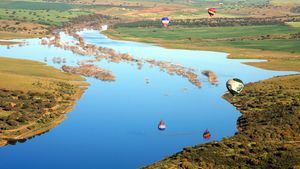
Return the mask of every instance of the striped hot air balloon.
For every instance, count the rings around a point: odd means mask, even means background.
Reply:
[[[233,78],[233,79],[228,80],[226,84],[226,86],[229,92],[233,95],[235,95],[239,93],[243,90],[244,86],[244,85],[243,81],[237,78]]]
[[[166,128],[165,122],[162,120],[161,120],[158,125],[158,129],[161,130],[165,130]]]
[[[210,16],[211,17],[215,15],[217,11],[216,12],[216,8],[208,8],[208,13]]]
[[[169,18],[167,17],[163,17],[161,20],[162,26],[164,27],[168,27],[168,26],[170,22]]]
[[[206,129],[203,134],[203,138],[207,140],[211,138],[211,136],[210,132]]]

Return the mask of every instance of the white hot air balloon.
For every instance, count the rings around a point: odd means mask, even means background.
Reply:
[[[240,79],[234,78],[235,79],[231,79],[227,81],[226,86],[229,92],[233,95],[235,95],[239,93],[243,90],[244,86],[244,84]]]
[[[101,28],[102,31],[106,31],[108,29],[108,25],[102,25]]]

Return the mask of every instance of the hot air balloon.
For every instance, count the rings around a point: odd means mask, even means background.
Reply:
[[[226,84],[226,86],[229,92],[233,95],[235,95],[239,93],[243,90],[244,86],[244,83],[242,82],[243,81],[237,78],[233,78],[233,79],[228,80]]]
[[[164,27],[168,27],[170,21],[168,17],[163,17],[161,20],[161,22],[163,26]]]
[[[106,31],[108,29],[108,25],[101,25],[101,29],[102,31]]]
[[[216,8],[208,8],[208,13],[210,16],[211,17],[215,15],[217,11],[216,12]]]
[[[159,122],[158,129],[161,130],[165,130],[166,128],[165,122],[162,120]]]
[[[210,132],[206,129],[203,134],[203,138],[207,140],[211,138],[211,136]]]

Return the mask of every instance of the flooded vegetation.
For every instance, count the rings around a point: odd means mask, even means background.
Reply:
[[[61,64],[66,63],[66,58],[58,57],[53,57],[52,60],[53,63],[56,64]],[[47,58],[45,58],[45,63],[47,60]]]
[[[225,136],[232,136],[236,131],[235,123],[239,115],[237,111],[219,98],[226,90],[225,85],[216,85],[226,83],[228,76],[232,77],[241,70],[245,70],[245,74],[238,73],[245,82],[254,81],[275,75],[286,74],[286,72],[274,72],[252,68],[235,62],[226,62],[226,54],[194,51],[177,50],[175,51],[149,45],[115,41],[106,38],[97,31],[85,30],[80,32],[58,33],[43,39],[33,39],[25,46],[15,46],[10,49],[0,48],[5,53],[16,49],[21,53],[25,51],[31,51],[32,59],[43,61],[66,72],[87,77],[90,87],[73,112],[68,115],[69,119],[65,121],[68,125],[61,125],[55,128],[55,132],[50,132],[40,138],[46,142],[33,141],[34,145],[48,143],[47,139],[54,138],[53,134],[59,133],[63,136],[58,138],[67,145],[71,142],[76,144],[81,158],[90,157],[91,153],[95,155],[92,161],[97,161],[100,150],[107,149],[113,152],[113,157],[106,154],[100,157],[108,161],[104,165],[110,168],[114,158],[122,159],[121,155],[115,155],[119,152],[125,152],[132,151],[130,160],[121,161],[129,168],[136,168],[144,165],[146,160],[148,164],[155,161],[179,151],[184,147],[216,140],[220,140]],[[24,137],[20,137],[21,142],[28,137],[47,131],[63,121],[65,114],[59,116],[52,115],[56,120],[52,120],[51,116],[46,116],[38,125],[46,127],[38,127],[38,132],[27,128],[23,133],[32,132]],[[146,148],[149,153],[146,158],[140,158],[145,144],[149,145],[154,143],[158,146],[150,146]],[[98,143],[81,145],[90,134],[94,135],[93,141]],[[57,146],[47,151],[56,152],[62,148],[60,144],[51,142]],[[67,151],[58,156],[63,159],[65,154],[73,157],[73,152]],[[31,84],[42,89],[48,89],[36,81]],[[39,48],[44,51],[42,55],[36,53],[36,44],[40,44]],[[18,149],[19,144],[15,144],[17,153],[26,155],[27,152]],[[10,138],[5,143],[18,140],[12,132]],[[15,121],[19,124],[18,119],[23,119],[22,114],[15,114]],[[113,144],[105,143],[105,139],[113,137]],[[55,99],[64,103],[70,100],[73,104],[74,99],[68,97],[69,100]],[[78,118],[88,120],[78,126]],[[34,147],[27,143],[22,145],[35,151]],[[115,125],[107,132],[107,127],[97,127],[101,125],[110,126]],[[10,151],[13,147],[7,146],[2,151]],[[114,164],[112,168],[119,168],[121,164]],[[157,126],[158,121],[163,119],[164,123]],[[117,147],[125,141],[127,146]],[[76,139],[71,135],[76,129]],[[92,150],[86,153],[82,150],[87,148]],[[178,166],[190,166],[187,162]],[[224,67],[217,67],[216,61]],[[114,83],[104,83],[100,81],[109,81]],[[15,57],[23,57],[17,53]],[[40,103],[48,103],[46,99]],[[209,154],[205,154],[208,158],[212,158]],[[172,166],[167,162],[164,166]],[[167,146],[170,150],[164,151]],[[203,133],[206,129],[210,132]],[[250,76],[253,72],[256,76]],[[58,108],[54,112],[60,112]],[[118,118],[121,114],[122,120]],[[147,116],[146,121],[142,120]],[[10,120],[6,127],[9,127]],[[138,144],[143,141],[143,145]],[[72,128],[68,129],[70,124]]]
[[[209,82],[214,85],[217,85],[218,83],[217,77],[215,73],[209,70],[205,70],[207,71],[203,71],[202,74],[206,76],[207,76]]]
[[[41,124],[53,124],[53,126],[43,128],[49,130],[61,122],[66,124],[60,125],[46,134],[22,144],[17,144],[13,147],[9,146],[2,147],[2,151],[9,151],[13,148],[15,153],[25,154],[29,153],[17,148],[21,146],[29,147],[34,153],[36,144],[49,143],[49,137],[55,139],[63,139],[58,142],[50,142],[56,145],[48,152],[55,152],[61,149],[60,141],[67,145],[71,142],[78,144],[78,151],[83,152],[82,148],[91,150],[89,154],[95,154],[106,148],[115,153],[120,152],[128,152],[127,147],[132,151],[130,159],[138,159],[143,152],[139,152],[146,144],[157,143],[156,149],[149,145],[147,159],[158,160],[177,151],[186,146],[215,139],[220,139],[225,135],[232,135],[235,131],[235,123],[237,114],[228,113],[224,114],[207,101],[216,97],[216,104],[220,105],[227,111],[231,110],[231,106],[222,102],[219,95],[225,90],[220,86],[212,85],[198,69],[205,67],[204,71],[209,70],[205,65],[214,63],[205,61],[206,53],[196,53],[178,50],[174,53],[165,49],[144,44],[138,45],[127,42],[116,42],[109,39],[102,39],[103,35],[96,31],[85,31],[80,33],[76,38],[61,33],[49,38],[39,39],[34,39],[25,46],[15,46],[10,49],[0,48],[4,54],[16,50],[21,52],[15,57],[22,57],[22,53],[29,50],[30,59],[35,59],[39,61],[43,61],[52,66],[74,74],[86,76],[90,86],[73,111],[68,114],[68,119],[63,121],[64,113],[51,123],[51,118],[42,120]],[[203,119],[213,119],[213,117],[220,117],[228,119],[218,125],[214,130],[212,125],[204,123]],[[136,168],[146,164],[139,160],[127,160],[122,162],[127,167]],[[164,121],[167,128],[158,135],[159,130],[158,125],[159,120]],[[98,144],[82,144],[90,134],[94,135],[93,141]],[[48,89],[43,82],[39,83],[35,81],[30,84],[40,89]],[[208,140],[202,138],[203,131],[208,128],[212,137]],[[197,61],[183,61],[181,57],[185,55],[190,60],[196,55],[205,56],[197,58]],[[108,161],[104,165],[110,168],[111,164],[110,155],[100,155]],[[109,133],[113,133],[112,145],[103,143],[109,137]],[[91,33],[102,41],[94,43],[93,38],[85,33]],[[217,80],[224,83],[227,78],[219,74]],[[69,100],[55,98],[56,103],[65,103]],[[86,153],[75,153],[82,158],[89,157]],[[68,150],[60,155],[75,156]],[[109,130],[105,127],[99,127],[99,125],[111,126],[115,125]],[[119,147],[114,145],[121,145],[124,141],[129,143],[125,146]],[[36,43],[43,54],[38,53]],[[47,103],[46,98],[41,97],[43,103]],[[112,168],[120,167],[120,164],[114,164]],[[17,114],[15,122],[19,118],[23,115]],[[220,53],[220,58],[225,59],[225,55]],[[150,54],[150,51],[158,51],[159,53]],[[70,136],[74,131],[76,131],[76,136]],[[165,151],[164,147],[169,147],[170,151]],[[113,45],[101,45],[102,42]],[[95,155],[94,162],[100,156]],[[78,38],[83,38],[80,45]],[[114,83],[105,83],[101,81],[109,81]],[[123,116],[121,121],[116,117]],[[168,55],[169,60],[162,56]],[[142,120],[146,115],[147,121]],[[53,112],[60,112],[58,108]],[[26,132],[35,131],[25,129]],[[47,43],[39,45],[42,41]],[[213,71],[216,67],[210,67]],[[204,107],[201,103],[207,103]],[[76,100],[71,97],[70,101]],[[120,154],[117,158],[122,159]],[[81,121],[76,118],[85,119]],[[64,91],[71,91],[70,88]],[[61,137],[55,136],[58,133]],[[134,52],[129,50],[134,48]],[[154,55],[160,57],[150,57]],[[143,145],[138,144],[143,141]],[[62,62],[65,57],[65,63]],[[59,158],[65,158],[59,155]],[[35,102],[32,98],[30,101]],[[216,74],[220,73],[220,69]],[[208,76],[212,76],[211,72]]]
[[[186,78],[193,84],[197,87],[201,87],[201,83],[198,79],[198,75],[193,72],[196,71],[191,68],[186,68],[178,64],[176,64],[169,62],[157,61],[152,59],[150,60],[146,60],[146,62],[150,64],[158,67],[162,70],[165,71],[171,75],[177,74],[175,75],[181,76]]]
[[[294,0],[222,1],[172,1],[168,2],[160,0],[127,1],[79,0],[22,1],[6,0],[0,3],[0,142],[1,168],[17,169],[90,168],[147,168],[181,168],[185,169],[200,168],[294,168],[300,167],[299,150],[299,120],[300,100],[299,75],[277,76],[297,73],[277,71],[299,71],[300,33],[299,3]],[[11,58],[20,58],[38,61],[56,68],[56,70],[41,63]],[[226,57],[238,59],[262,59],[267,60],[230,60]],[[263,69],[258,69],[247,65],[255,66]],[[33,164],[31,159],[38,159]]]
[[[62,66],[62,70],[69,73],[81,75],[88,77],[93,77],[100,80],[105,81],[115,81],[115,77],[110,71],[102,69],[94,65],[88,64],[83,64],[77,67],[65,66],[67,65]]]
[[[46,39],[42,39],[41,42],[42,45],[54,46],[68,50],[72,51],[74,53],[85,56],[93,56],[93,59],[82,60],[79,64],[98,62],[104,59],[105,61],[117,63],[124,62],[136,65],[138,66],[138,69],[142,69],[143,65],[147,63],[147,64],[157,67],[161,70],[171,75],[176,75],[181,76],[188,79],[192,84],[199,88],[202,86],[195,69],[191,68],[187,68],[179,64],[171,63],[173,62],[160,61],[152,59],[140,59],[134,58],[128,54],[124,53],[119,53],[112,49],[98,46],[90,44],[87,44],[84,40],[78,33],[74,32],[79,30],[65,29],[64,32],[78,41],[76,42],[73,41],[73,45],[68,42],[63,42],[61,39],[60,34],[55,34],[54,37]],[[114,81],[115,78],[111,71],[107,71],[94,65],[81,65],[77,68],[72,68],[64,66],[63,70],[67,72],[79,74],[89,77],[94,77],[97,79],[107,81]],[[216,76],[212,71],[209,71],[209,79],[213,81],[210,82],[214,85],[217,81]]]

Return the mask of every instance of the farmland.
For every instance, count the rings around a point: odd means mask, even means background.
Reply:
[[[18,9],[1,9],[0,12],[0,18],[6,20],[12,20],[26,22],[36,23],[40,24],[49,25],[59,26],[68,21],[72,18],[82,15],[90,14],[88,13],[90,12],[78,11],[67,11],[47,10],[38,10]]]
[[[54,132],[35,142],[15,147],[10,146],[3,148],[4,152],[9,151],[23,158],[12,158],[8,152],[2,156],[16,168],[30,168],[25,162],[38,157],[40,148],[47,152],[35,167],[40,168],[50,161],[64,161],[71,168],[99,168],[99,158],[103,161],[104,168],[134,168],[138,165],[150,165],[145,168],[291,168],[299,167],[299,145],[300,75],[280,76],[265,80],[261,79],[288,73],[280,71],[300,71],[300,0],[238,0],[97,0],[5,0],[0,2],[0,40],[1,50],[9,57],[26,58],[29,52],[35,59],[44,60],[47,64],[62,68],[66,73],[42,63],[26,60],[0,57],[0,146],[22,142],[29,138],[46,132],[58,125],[66,118],[66,113],[74,109],[74,115]],[[225,84],[229,77],[237,77],[249,82],[241,93],[233,96],[227,93],[222,97],[234,106],[224,104],[221,95],[226,91]],[[91,86],[75,109],[74,104],[81,96],[88,85],[83,78],[74,73],[87,76]],[[243,63],[263,69],[243,65],[230,59],[262,59],[267,61]],[[111,40],[111,39],[142,42],[156,44],[166,48],[160,48],[154,45],[141,45]],[[201,131],[206,127],[212,134],[211,140],[201,140]],[[8,40],[22,38],[36,38],[23,43],[16,47],[9,46],[19,43]],[[209,79],[205,81],[203,72],[212,72],[215,78],[215,83],[211,85]],[[168,129],[164,131],[157,131],[157,120],[166,122]],[[167,16],[171,21],[169,27],[162,27],[160,19]],[[211,17],[206,13],[209,7],[217,8],[216,16]],[[196,84],[200,89],[181,82],[182,77]],[[185,148],[178,152],[184,146],[197,144],[202,141],[207,143]],[[99,34],[99,30],[89,30],[101,28],[108,39]],[[176,152],[175,154],[151,165],[151,163]],[[231,115],[236,106],[241,114]],[[58,168],[56,163],[49,163],[48,168]],[[92,78],[105,80],[110,82],[99,82]],[[218,51],[214,52],[189,51],[187,50]],[[24,153],[22,148],[33,150]],[[91,162],[87,167],[84,158]],[[149,56],[156,60],[145,59]]]
[[[174,26],[167,29],[148,27],[144,28],[134,27],[128,27],[124,26],[109,30],[104,33],[108,36],[117,39],[139,41],[143,42],[156,43],[169,48],[194,49],[205,50],[220,51],[230,53],[230,58],[242,58],[267,59],[271,62],[255,63],[249,63],[247,64],[258,66],[264,68],[276,70],[291,70],[300,71],[299,67],[296,65],[300,63],[299,52],[300,54],[299,37],[292,38],[293,34],[297,34],[300,30],[298,27],[283,25],[261,25],[257,26],[212,27],[200,27],[196,28],[178,27]],[[294,58],[291,66],[287,65],[281,66],[275,63],[288,59]]]
[[[82,9],[76,9],[80,7],[79,6],[61,3],[49,3],[39,2],[17,1],[0,1],[0,29],[1,39],[16,39],[20,38],[41,37],[46,35],[50,33],[50,27],[57,26],[61,26],[66,23],[70,21],[70,20],[79,16],[91,14],[94,12]]]
[[[249,37],[255,36],[272,35],[279,34],[296,33],[300,31],[300,29],[292,27],[279,25],[269,25],[265,26],[255,26],[233,27],[212,27],[190,28],[174,28],[170,27],[169,29],[155,28],[149,28],[145,29],[141,28],[133,28],[121,27],[112,31],[116,31],[116,34],[120,33],[125,35],[125,37],[144,37],[144,39],[151,38],[160,38],[166,40],[185,40],[190,38],[194,39],[215,40],[226,38]]]

